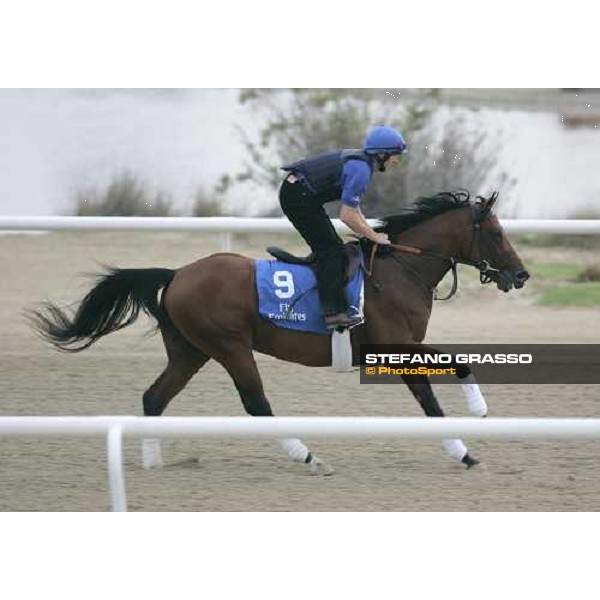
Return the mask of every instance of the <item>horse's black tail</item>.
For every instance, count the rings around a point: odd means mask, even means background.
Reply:
[[[110,268],[108,274],[102,276],[97,283],[82,300],[73,316],[50,302],[45,302],[40,310],[30,311],[28,315],[34,327],[44,338],[58,349],[63,351],[76,352],[86,349],[102,337],[130,325],[138,318],[140,309],[155,318],[160,323],[166,319],[158,302],[158,292],[172,281],[175,274],[174,270],[160,268],[138,269],[124,269]]]

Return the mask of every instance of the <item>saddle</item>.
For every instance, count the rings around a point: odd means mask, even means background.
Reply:
[[[281,248],[274,246],[270,246],[265,249],[269,254],[278,260],[290,264],[303,265],[315,270],[317,261],[316,256],[312,253],[304,257],[299,257],[292,254]],[[360,245],[359,242],[349,242],[344,245],[345,252],[348,258],[348,265],[345,277],[345,283],[351,281],[360,267],[361,263]]]

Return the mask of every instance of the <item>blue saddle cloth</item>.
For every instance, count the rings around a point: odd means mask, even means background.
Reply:
[[[329,334],[322,314],[315,273],[309,266],[291,264],[276,260],[255,260],[255,267],[260,316],[268,320],[276,326],[293,330],[323,334]],[[346,287],[346,294],[349,301],[349,316],[363,316],[364,280],[364,267],[363,256],[361,251],[359,267]]]

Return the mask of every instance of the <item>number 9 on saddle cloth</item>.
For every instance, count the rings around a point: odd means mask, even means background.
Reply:
[[[294,330],[328,335],[332,332],[327,329],[321,307],[314,268],[315,264],[294,264],[280,260],[255,260],[255,275],[259,303],[259,315],[279,327]],[[350,257],[345,289],[349,306],[348,316],[363,319],[364,291],[364,256],[358,243],[348,243],[345,247]],[[286,255],[284,251],[276,255]]]

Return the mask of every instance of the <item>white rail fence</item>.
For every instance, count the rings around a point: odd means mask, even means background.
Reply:
[[[89,231],[185,231],[217,233],[222,234],[222,248],[226,251],[231,249],[232,233],[288,233],[294,231],[291,223],[285,218],[206,217],[88,217],[66,216],[0,216],[0,230],[21,231],[66,231],[70,230]],[[600,220],[547,220],[505,219],[500,222],[508,233],[532,233],[581,234],[589,235],[600,234]],[[337,219],[332,222],[339,233],[350,233],[349,229]],[[372,226],[377,220],[369,220]]]
[[[600,440],[600,419],[536,419],[500,418],[477,419],[459,418],[429,419],[425,418],[338,417],[282,417],[262,418],[240,417],[164,417],[160,418],[125,416],[87,417],[28,417],[0,417],[0,440],[10,436],[58,437],[102,436],[106,438],[111,505],[113,511],[127,511],[127,503],[123,464],[122,437],[126,435],[156,437],[186,437],[254,439],[264,438],[271,439],[295,437],[314,439],[361,439],[370,438],[438,440],[450,438],[462,438],[498,440]]]

